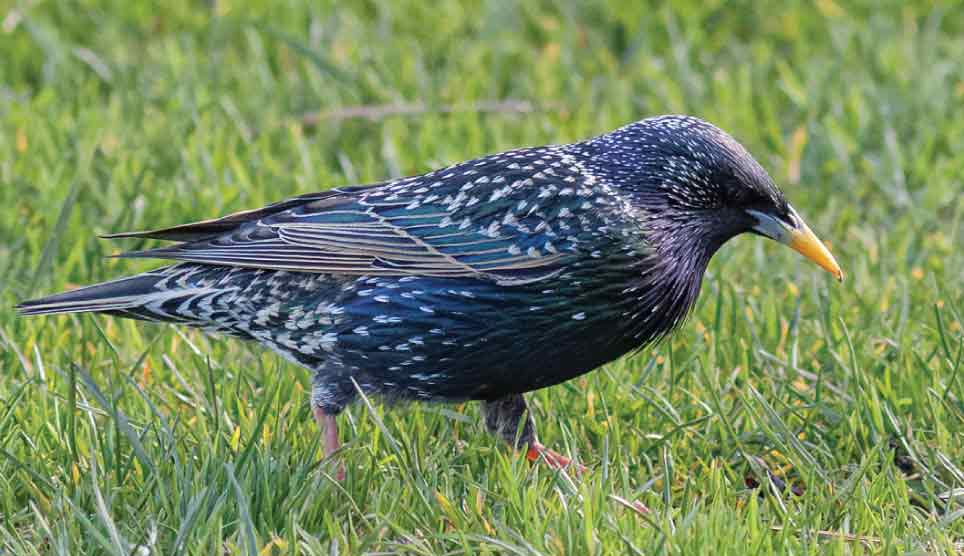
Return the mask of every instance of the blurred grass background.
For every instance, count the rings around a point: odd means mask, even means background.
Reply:
[[[16,0],[0,9],[0,554],[856,554],[952,553],[964,547],[964,290],[964,155],[964,8],[945,2],[550,2],[534,1],[262,2],[148,2]],[[532,396],[543,441],[590,464],[594,471],[580,480],[520,461],[482,430],[477,407],[353,407],[342,420],[348,481],[338,485],[322,455],[307,403],[308,374],[255,347],[168,327],[89,317],[16,319],[11,306],[18,300],[151,267],[151,263],[104,259],[121,246],[96,239],[97,234],[170,225],[261,205],[300,193],[410,174],[511,147],[579,140],[646,116],[681,111],[711,120],[739,138],[770,172],[818,234],[831,241],[848,279],[841,285],[788,250],[756,238],[737,238],[714,258],[695,314],[671,340],[584,377]],[[631,507],[637,500],[653,510],[642,516]]]

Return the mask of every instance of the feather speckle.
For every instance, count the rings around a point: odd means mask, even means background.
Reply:
[[[367,393],[391,399],[444,400],[493,400],[562,382],[660,338],[680,323],[696,299],[708,260],[727,239],[750,228],[746,207],[762,207],[778,215],[787,211],[786,201],[762,168],[733,138],[706,122],[687,116],[664,116],[641,121],[584,142],[507,151],[420,175],[363,187],[342,188],[304,196],[214,220],[119,236],[170,240],[178,243],[123,256],[169,259],[177,263],[148,273],[21,304],[24,314],[96,311],[124,317],[183,324],[258,342],[314,373],[312,404],[333,415],[356,396],[355,383]]]

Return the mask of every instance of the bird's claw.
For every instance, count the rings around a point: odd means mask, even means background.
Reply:
[[[534,463],[542,460],[550,469],[559,470],[570,468],[577,475],[585,474],[589,469],[585,466],[574,462],[569,458],[558,453],[546,447],[539,442],[535,442],[529,446],[525,456],[529,461]]]

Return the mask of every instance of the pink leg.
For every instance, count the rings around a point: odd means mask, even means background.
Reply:
[[[530,445],[526,454],[526,458],[533,463],[542,460],[548,466],[553,469],[562,469],[574,464],[569,458],[558,453],[546,447],[536,440]],[[573,469],[578,476],[589,470],[581,464],[576,464]]]
[[[326,458],[330,458],[340,447],[340,444],[337,429],[337,422],[335,416],[327,414],[320,407],[314,407],[313,410],[314,419],[318,425],[323,437],[325,454]],[[339,481],[345,480],[345,472],[343,464],[339,463],[335,478]]]

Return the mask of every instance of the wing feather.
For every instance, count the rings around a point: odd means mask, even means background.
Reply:
[[[551,205],[545,199],[578,180],[556,174],[536,179],[506,173],[493,179],[455,180],[451,171],[438,179],[439,172],[370,187],[335,190],[284,201],[259,210],[241,212],[219,219],[153,231],[122,234],[114,237],[139,237],[182,240],[181,244],[120,255],[126,257],[145,257],[267,269],[359,275],[415,275],[449,277],[475,276],[505,283],[528,282],[556,274],[576,252],[579,238],[593,230],[587,202],[572,195]],[[550,212],[549,205],[558,224],[550,221]]]

